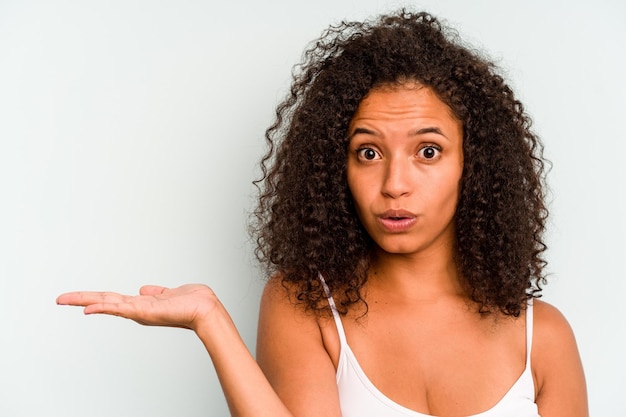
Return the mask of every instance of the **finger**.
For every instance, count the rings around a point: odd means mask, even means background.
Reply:
[[[85,306],[84,314],[88,315],[93,314],[104,314],[122,317],[136,320],[139,315],[136,305],[121,301],[123,302],[106,302],[92,303]]]
[[[168,288],[160,286],[152,285],[146,285],[141,287],[139,291],[140,295],[144,295],[153,296],[162,294],[164,291],[168,289]]]
[[[60,295],[56,300],[57,304],[62,305],[85,306],[97,303],[116,303],[121,301],[128,297],[117,293],[107,292],[71,292]]]
[[[147,310],[140,303],[130,302],[123,302],[119,303],[97,303],[86,306],[83,313],[87,315],[96,314],[102,314],[120,317],[132,320],[142,325],[151,326],[163,326],[190,329],[189,325],[173,322],[167,314],[164,315],[156,311],[151,311]],[[137,296],[132,298],[136,300]]]

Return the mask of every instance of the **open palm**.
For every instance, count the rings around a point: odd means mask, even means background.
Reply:
[[[118,316],[133,320],[143,325],[181,327],[196,330],[202,319],[208,317],[219,302],[213,291],[209,287],[199,284],[188,284],[180,287],[171,289],[158,286],[145,286],[140,289],[139,295],[132,296],[109,292],[73,292],[60,295],[57,299],[57,304],[79,306],[84,306],[84,314],[106,314]]]

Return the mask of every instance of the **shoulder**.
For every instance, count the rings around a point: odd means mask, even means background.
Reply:
[[[538,300],[534,300],[533,305],[534,325],[532,354],[531,359],[533,374],[536,383],[537,401],[542,416],[559,416],[563,415],[574,416],[586,416],[587,402],[584,374],[573,330],[563,314],[555,307],[545,302]],[[565,402],[572,409],[567,410],[563,409]]]
[[[332,315],[329,309],[320,311],[309,308],[302,302],[298,302],[298,290],[295,284],[283,282],[280,276],[274,276],[266,284],[262,294],[259,314],[258,339],[261,348],[278,340],[282,343],[288,340],[298,343],[318,343],[323,346],[327,345],[325,335],[330,326],[334,330]]]
[[[271,278],[266,284],[263,291],[261,299],[259,318],[259,337],[263,331],[268,330],[268,326],[274,328],[284,326],[301,325],[305,327],[317,327],[316,323],[315,316],[312,312],[307,311],[304,305],[297,302],[297,289],[292,285],[283,282],[280,276],[277,275]]]
[[[566,340],[572,339],[574,335],[570,325],[563,314],[554,306],[541,300],[535,299],[533,303],[534,329],[534,333],[537,337],[535,342],[535,346],[542,345],[545,349]]]
[[[549,375],[551,370],[557,364],[562,361],[564,352],[574,355],[578,355],[574,333],[570,325],[565,317],[557,308],[550,304],[539,300],[533,300],[533,339],[532,356],[531,358],[534,372],[538,382],[542,382],[545,376]]]
[[[272,383],[273,374],[281,374],[296,363],[303,362],[308,362],[307,353],[316,351],[318,360],[328,356],[325,350],[319,323],[318,315],[297,301],[297,291],[294,285],[283,282],[279,276],[275,276],[268,281],[264,289],[261,299],[257,336],[257,361]]]
[[[273,387],[288,408],[296,415],[339,415],[338,398],[334,382],[335,368],[324,344],[318,314],[305,308],[303,304],[297,302],[295,288],[283,283],[280,277],[273,277],[267,283],[261,299],[257,340],[257,362]],[[319,398],[327,398],[326,402],[319,403]]]
[[[269,279],[265,286],[261,297],[260,312],[260,319],[268,319],[288,322],[292,320],[310,322],[311,325],[316,325],[317,316],[316,312],[306,307],[305,303],[298,300],[298,289],[295,284],[283,281],[280,275],[276,275]]]
[[[538,377],[545,373],[562,355],[565,350],[571,351],[576,350],[577,355],[576,343],[573,331],[570,325],[563,314],[555,307],[543,301],[537,300],[533,300],[533,314],[534,318],[533,331],[533,340],[532,363]]]

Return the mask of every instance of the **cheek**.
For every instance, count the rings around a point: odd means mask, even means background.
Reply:
[[[450,191],[448,197],[448,204],[451,210],[455,213],[459,202],[460,194],[461,179],[459,173],[459,176],[450,182]]]
[[[461,173],[454,172],[450,175],[440,178],[439,181],[433,181],[430,185],[429,193],[433,198],[432,202],[440,210],[447,213],[456,211],[456,206],[457,206],[460,193],[460,181]]]

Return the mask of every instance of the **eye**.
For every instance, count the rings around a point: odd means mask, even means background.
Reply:
[[[360,159],[369,161],[381,158],[380,154],[375,150],[371,148],[361,148],[357,150],[357,155]]]
[[[437,146],[433,145],[427,145],[420,149],[418,153],[418,156],[424,159],[429,160],[434,160],[439,157],[441,153],[441,149]]]

